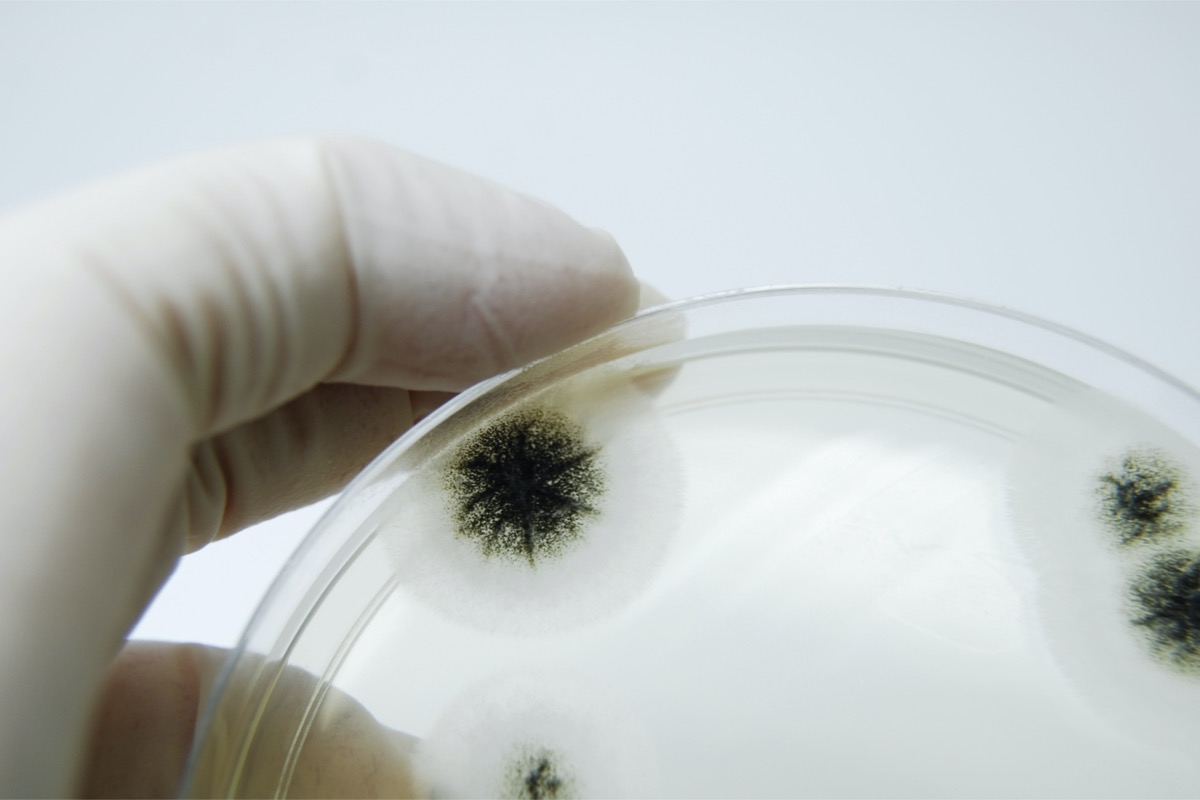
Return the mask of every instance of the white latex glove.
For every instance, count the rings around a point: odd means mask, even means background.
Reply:
[[[380,144],[351,140],[298,140],[262,144],[189,158],[115,180],[0,221],[3,406],[0,415],[0,485],[5,529],[0,547],[0,793],[24,796],[73,794],[83,783],[94,793],[172,793],[211,656],[201,648],[129,650],[104,682],[123,638],[182,554],[252,523],[333,492],[392,440],[454,391],[591,335],[635,311],[639,288],[615,242],[539,202]],[[143,743],[121,741],[128,731],[141,731]]]

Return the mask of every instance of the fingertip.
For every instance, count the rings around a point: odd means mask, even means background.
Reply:
[[[573,339],[579,340],[598,333],[634,315],[640,308],[642,286],[636,277],[628,259],[613,234],[604,229],[579,225],[572,220],[571,225],[578,225],[570,250],[562,254],[562,263],[568,272],[575,274],[564,300],[572,307],[571,322],[563,329],[576,328],[571,333]],[[575,342],[565,342],[564,346]]]
[[[330,139],[324,143],[326,161],[337,197],[358,293],[358,334],[350,355],[328,380],[349,380],[421,390],[456,391],[482,379],[568,347],[632,315],[638,307],[639,287],[627,259],[611,234],[585,226],[548,203],[486,180],[378,143]]]
[[[641,300],[645,286],[637,280],[629,261],[613,234],[604,229],[593,227],[590,232],[597,242],[597,251],[603,255],[603,262],[611,277],[611,288],[614,298],[614,318],[610,320],[609,325],[632,315],[642,307]]]
[[[627,282],[634,282],[634,274],[629,261],[613,234],[606,229],[598,227],[591,227],[587,230],[595,240],[598,252],[604,253],[607,266]]]
[[[669,298],[654,286],[641,281],[638,302],[638,311],[642,311],[662,305],[669,302]]]

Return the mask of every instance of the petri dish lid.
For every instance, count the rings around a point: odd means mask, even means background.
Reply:
[[[733,291],[653,309],[583,344],[467,391],[397,441],[358,477],[298,549],[266,596],[206,701],[181,792],[185,796],[425,793],[437,796],[1178,796],[1195,790],[1200,713],[1200,396],[1165,372],[1092,338],[1010,310],[934,294],[891,289],[811,286]]]

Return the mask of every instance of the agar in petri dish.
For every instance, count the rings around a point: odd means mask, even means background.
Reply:
[[[358,478],[299,550],[264,601],[205,707],[183,791],[190,795],[304,795],[347,718],[397,732],[383,750],[412,769],[418,791],[434,796],[891,797],[1176,796],[1193,793],[1200,771],[1190,754],[1200,745],[1200,544],[1195,485],[1200,478],[1200,396],[1149,365],[1061,327],[981,304],[894,290],[799,287],[736,292],[667,306],[620,325],[596,339],[467,392],[405,436]]]

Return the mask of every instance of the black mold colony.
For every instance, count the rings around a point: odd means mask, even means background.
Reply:
[[[1179,467],[1162,455],[1149,451],[1132,451],[1127,453],[1118,468],[1100,478],[1099,492],[1101,517],[1118,537],[1120,544],[1127,545],[1150,541],[1161,541],[1181,533],[1184,528],[1185,504],[1180,485],[1181,479]]]
[[[586,444],[582,428],[558,411],[534,407],[507,414],[469,439],[453,457],[444,478],[452,503],[452,515],[457,534],[475,542],[483,556],[523,561],[535,569],[538,561],[558,556],[582,536],[587,520],[598,513],[595,503],[604,493],[604,476],[597,462],[598,449]]]
[[[537,749],[518,758],[511,765],[507,775],[503,793],[503,797],[518,800],[563,800],[575,796],[575,789],[569,776],[563,774],[560,757],[551,751],[543,749]]]
[[[1183,672],[1200,674],[1200,554],[1181,550],[1173,550],[1156,557],[1132,583],[1130,593],[1135,608],[1134,625],[1143,628],[1153,652],[1169,665]]]

